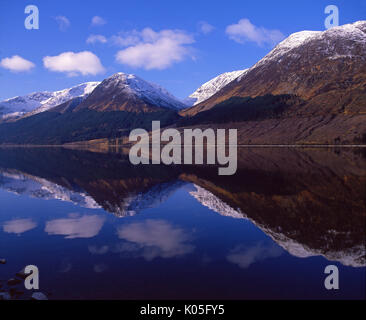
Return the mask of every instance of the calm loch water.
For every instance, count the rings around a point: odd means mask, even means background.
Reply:
[[[366,153],[361,150],[262,148],[240,149],[237,174],[230,177],[219,177],[215,167],[193,166],[131,166],[123,149],[107,153],[51,148],[0,148],[0,258],[6,258],[6,264],[0,264],[0,291],[10,291],[5,282],[27,265],[36,265],[40,272],[40,290],[48,295],[49,299],[316,299],[365,299],[366,277],[365,240],[366,236]],[[324,268],[331,264],[339,268],[340,290],[327,291],[324,286]],[[13,298],[26,299],[31,295],[21,283],[12,292]]]

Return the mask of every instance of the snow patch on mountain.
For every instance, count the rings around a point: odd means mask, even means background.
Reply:
[[[71,88],[53,92],[47,92],[49,91],[32,93],[24,96],[20,96],[4,100],[5,101],[0,102],[0,116],[4,120],[15,119],[25,115],[28,116],[43,112],[72,99],[78,97],[87,97],[101,82],[88,82],[86,83],[80,84]]]
[[[230,217],[238,219],[242,219],[245,217],[241,214],[240,209],[235,210],[227,204],[221,200],[213,194],[205,189],[199,186],[194,184],[195,190],[188,193],[195,198],[199,202],[204,206],[220,214],[221,215]]]
[[[322,256],[329,261],[336,261],[346,266],[359,267],[366,267],[366,250],[364,245],[360,245],[342,250],[336,251],[328,250],[322,247],[322,250],[311,248],[292,239],[286,236],[285,234],[271,230],[263,226],[256,224],[251,220],[253,223],[269,236],[279,245],[288,252],[292,255],[301,258],[305,258],[317,256]],[[331,233],[331,229],[327,232]]]
[[[232,81],[241,77],[246,73],[248,69],[243,70],[228,72],[221,74],[218,76],[205,83],[194,92],[190,96],[183,100],[184,103],[189,106],[193,106],[198,104],[206,100],[212,96]]]
[[[72,99],[77,97],[81,97],[86,98],[101,82],[87,82],[71,88],[55,92],[52,97],[43,103],[35,110],[29,113],[32,115],[46,111],[53,107],[61,104]]]
[[[363,49],[363,53],[366,53],[366,21],[357,21],[357,22],[336,27],[323,31],[303,31],[292,34],[287,38],[281,42],[268,54],[250,69],[253,69],[270,61],[281,61],[281,59],[284,55],[295,57],[300,56],[296,49],[306,46],[311,43],[319,43],[316,47],[318,55],[325,55],[330,59],[334,59],[354,56],[354,46],[359,45]]]
[[[149,103],[157,106],[175,109],[179,110],[187,107],[184,103],[170,93],[165,89],[159,85],[151,82],[146,81],[136,75],[119,72],[104,80],[100,85],[106,89],[117,87],[124,93],[126,93],[135,96]]]

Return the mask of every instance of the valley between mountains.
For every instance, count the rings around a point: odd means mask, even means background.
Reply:
[[[100,82],[83,83],[75,87],[55,92],[40,92],[13,98],[0,102],[0,145],[44,145],[116,143],[123,143],[133,128],[151,129],[151,121],[160,120],[162,127],[188,128],[223,128],[238,129],[238,144],[348,144],[355,145],[366,144],[366,21],[359,21],[354,23],[332,28],[326,31],[304,31],[293,34],[279,44],[255,65],[248,69],[224,73],[204,84],[184,100],[180,100],[158,85],[148,82],[135,75],[118,73]]]

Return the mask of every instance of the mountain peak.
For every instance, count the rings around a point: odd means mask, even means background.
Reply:
[[[350,114],[358,114],[363,112],[364,98],[364,76],[366,72],[366,21],[357,21],[357,22],[336,27],[323,31],[302,31],[293,34],[281,42],[270,52],[235,81],[229,83],[208,99],[183,112],[184,115],[192,115],[212,108],[219,103],[231,97],[255,97],[267,95],[293,95],[306,101],[307,106],[296,110],[300,113],[315,115],[346,112]]]
[[[353,22],[353,26],[359,29],[364,32],[366,32],[366,20],[361,20],[359,21],[358,21],[354,23]]]
[[[143,109],[154,107],[159,107],[178,110],[187,107],[183,103],[159,85],[149,82],[133,74],[127,74],[122,72],[118,72],[102,81],[101,83],[85,102],[77,109],[86,108],[103,111],[110,110],[135,110],[138,105]]]
[[[133,79],[137,77],[133,74],[129,74],[121,72],[118,72],[105,79],[106,80],[124,81],[126,81],[128,79]]]
[[[317,42],[323,44],[318,47],[317,54],[326,55],[330,58],[332,55],[336,56],[339,54],[348,55],[344,51],[348,51],[350,55],[354,48],[350,44],[351,42],[355,44],[366,45],[366,21],[357,21],[355,23],[334,27],[324,31],[302,31],[294,33],[281,42],[268,54],[253,67],[253,68],[266,62],[270,59],[280,59],[281,56],[288,54],[292,51],[301,47],[306,46],[312,42]],[[342,46],[336,45],[341,41],[347,42]]]

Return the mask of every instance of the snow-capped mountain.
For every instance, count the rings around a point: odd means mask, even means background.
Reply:
[[[181,101],[175,98],[164,89],[157,85],[146,81],[134,75],[122,73],[117,73],[102,81],[88,96],[73,98],[52,108],[52,112],[42,112],[42,116],[34,115],[23,117],[12,123],[0,123],[0,143],[45,144],[63,144],[71,142],[92,140],[101,138],[120,137],[129,134],[129,130],[139,127],[146,129],[151,128],[151,120],[159,120],[162,126],[167,126],[172,124],[180,118],[177,111],[186,107]]]
[[[84,108],[100,111],[112,111],[123,110],[132,111],[149,109],[158,107],[179,110],[186,107],[183,103],[159,85],[146,81],[136,75],[119,72],[104,80],[76,110],[86,109]]]
[[[311,46],[316,43],[317,45],[318,54],[325,56],[329,59],[351,58],[357,56],[366,60],[365,52],[366,48],[366,21],[359,21],[352,24],[347,24],[342,26],[334,27],[325,31],[302,31],[293,34],[281,42],[267,55],[255,65],[252,67],[255,68],[272,60],[281,62],[281,57],[288,55],[297,58],[300,56],[296,49],[307,46]],[[361,52],[356,53],[354,45],[359,45]]]
[[[87,82],[70,88],[53,92],[38,92],[5,100],[0,103],[0,116],[4,120],[14,119],[23,116],[29,116],[49,110],[51,108],[61,104],[76,97],[85,97],[91,93],[100,82]]]
[[[203,103],[199,103],[188,110],[190,115],[210,109],[219,103],[234,96],[245,97],[255,97],[270,94],[274,95],[287,94],[296,95],[305,101],[310,106],[302,109],[311,114],[322,112],[335,112],[347,106],[349,113],[359,112],[361,107],[364,103],[363,87],[366,83],[366,21],[359,21],[354,23],[332,28],[325,31],[303,31],[292,34],[280,43],[262,59],[234,81],[232,81]]]
[[[205,83],[200,87],[193,93],[182,101],[189,106],[193,106],[202,102],[206,100],[212,96],[221,89],[229,83],[246,73],[248,69],[243,70],[228,72],[221,74],[218,76]]]
[[[41,106],[28,114],[31,115],[46,111],[53,107],[61,104],[72,99],[77,97],[81,97],[86,98],[101,82],[87,82],[68,89],[63,90],[54,92],[52,97],[48,100],[41,104]]]

